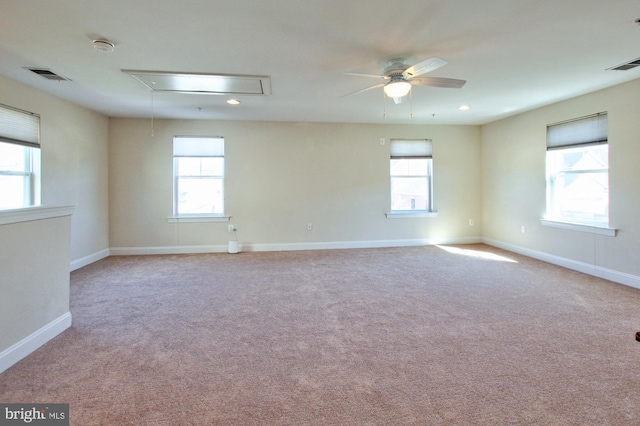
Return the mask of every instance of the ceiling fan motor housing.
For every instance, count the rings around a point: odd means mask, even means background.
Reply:
[[[383,75],[389,77],[393,77],[398,75],[402,75],[403,72],[409,67],[403,59],[396,59],[389,61],[389,65],[383,70]]]

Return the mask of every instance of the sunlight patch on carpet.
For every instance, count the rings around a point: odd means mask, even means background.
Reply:
[[[501,261],[505,262],[518,263],[518,262],[512,259],[499,255],[492,253],[485,252],[476,250],[465,249],[457,247],[452,247],[440,245],[437,245],[437,247],[450,253],[483,259],[488,260]]]

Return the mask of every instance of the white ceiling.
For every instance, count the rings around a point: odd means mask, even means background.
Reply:
[[[633,22],[640,17],[640,0],[405,0],[401,1],[297,0],[99,0],[0,0],[0,74],[112,117],[133,117],[382,123],[481,124],[640,77],[640,67],[627,71],[605,70],[640,57],[640,26]],[[256,75],[271,76],[271,96],[239,96],[241,106],[227,106],[225,96],[151,93],[129,76],[122,73],[122,69]],[[411,103],[384,102],[381,88],[343,97],[347,93],[378,83],[375,79],[343,74],[348,72],[379,74],[389,58],[406,57],[412,64],[433,56],[443,57],[449,64],[427,75],[468,80],[461,90],[414,86]],[[72,81],[49,81],[26,70],[25,66],[48,68]],[[91,40],[105,38],[116,44],[114,53],[106,53],[94,49]],[[462,103],[472,106],[469,111],[457,111]]]

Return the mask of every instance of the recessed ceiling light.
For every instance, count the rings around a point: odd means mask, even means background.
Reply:
[[[458,110],[462,111],[469,110],[471,107],[468,105],[462,105],[458,107]]]
[[[239,100],[235,99],[230,99],[226,101],[228,104],[233,105],[239,105],[241,102]]]

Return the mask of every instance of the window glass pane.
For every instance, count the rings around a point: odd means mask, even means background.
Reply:
[[[177,157],[178,164],[179,176],[222,176],[224,171],[224,159],[217,157],[203,157],[199,158],[189,157]]]
[[[608,145],[587,146],[547,151],[548,182],[548,210],[547,214],[551,219],[602,224],[608,224],[609,212],[608,149]]]
[[[556,176],[553,188],[554,192],[553,197],[555,214],[561,218],[585,221],[604,222],[608,222],[608,176],[607,172],[592,173],[585,172],[581,173],[561,173]]]
[[[31,160],[32,152],[37,152],[37,149],[15,144],[5,143],[0,142],[0,209],[19,208],[33,204],[31,187],[32,179]]]
[[[428,160],[421,158],[419,159],[412,159],[408,160],[409,162],[409,174],[413,176],[421,176],[419,175],[426,176],[427,174],[427,166]]]
[[[409,166],[408,161],[410,160],[404,159],[390,159],[390,174],[393,176],[398,176],[402,175],[405,176],[409,174]]]
[[[396,176],[427,176],[428,172],[427,164],[429,160],[425,158],[417,158],[413,159],[390,159],[390,174]]]
[[[25,158],[26,152],[29,148],[19,145],[0,142],[0,171],[14,171],[25,172]]]
[[[555,150],[549,151],[552,168],[557,171],[605,169],[608,168],[608,145],[600,145],[586,146]]]
[[[0,175],[0,209],[21,208],[28,204],[27,199],[25,199],[25,180],[28,179],[24,176]]]
[[[201,159],[202,175],[211,176],[222,176],[224,173],[224,158],[216,157],[206,157]]]
[[[201,158],[181,157],[177,158],[178,164],[178,170],[179,176],[201,176]]]
[[[392,203],[391,210],[426,210],[428,197],[427,179],[424,177],[415,178],[411,177],[392,177],[391,181]]]
[[[177,214],[223,214],[223,203],[222,178],[179,178],[177,183],[178,187],[178,199]]]

